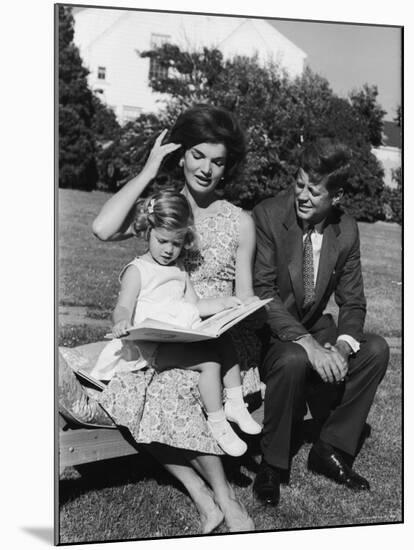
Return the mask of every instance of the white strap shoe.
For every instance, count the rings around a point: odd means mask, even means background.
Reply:
[[[259,434],[262,430],[261,425],[256,422],[252,417],[249,412],[245,403],[236,404],[232,401],[226,401],[224,408],[225,413],[226,417],[229,421],[234,422],[238,425],[243,432],[247,434],[254,435]]]
[[[219,445],[226,454],[237,457],[243,455],[247,450],[247,444],[239,438],[232,428],[226,420],[219,422],[213,422],[207,421],[207,422],[214,437]]]

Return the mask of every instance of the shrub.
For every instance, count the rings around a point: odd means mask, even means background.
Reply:
[[[401,168],[397,168],[399,169],[393,170],[393,180],[397,182],[397,187],[393,188],[385,187],[383,194],[384,210],[385,217],[388,221],[392,221],[397,223],[402,224],[403,211],[402,206],[402,189],[401,172]]]
[[[87,85],[87,78],[88,70],[83,67],[78,49],[73,43],[73,17],[70,7],[59,5],[59,12],[59,161],[59,186],[89,190],[94,189],[98,176],[95,158],[95,145],[93,133],[91,128],[94,110],[93,105],[93,96]]]
[[[153,135],[172,122],[182,110],[197,102],[211,103],[228,109],[237,115],[246,133],[248,150],[245,166],[237,180],[227,183],[222,192],[225,198],[249,210],[262,199],[273,195],[293,182],[297,171],[296,152],[302,141],[315,139],[320,136],[333,136],[346,143],[353,151],[350,185],[343,207],[360,220],[371,221],[382,217],[383,170],[371,151],[371,139],[376,137],[377,126],[372,124],[372,112],[377,123],[382,115],[376,104],[376,96],[368,87],[359,94],[355,91],[352,101],[340,98],[333,93],[327,80],[307,69],[301,76],[292,81],[277,64],[259,65],[256,58],[237,57],[225,60],[219,50],[205,48],[199,52],[185,52],[174,46],[168,44],[141,55],[156,58],[158,62],[169,69],[168,78],[151,80],[153,91],[170,94],[171,101],[160,115],[144,115],[125,127],[121,136],[107,152],[106,161],[111,168],[112,179],[107,184],[112,188],[122,184],[141,169]],[[169,176],[161,172],[158,183],[168,181],[182,187],[182,174],[178,170]],[[366,103],[371,110],[362,116]]]

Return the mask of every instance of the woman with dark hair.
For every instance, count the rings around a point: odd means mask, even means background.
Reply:
[[[172,153],[166,160],[166,167],[173,168],[179,160],[183,152],[198,144],[203,143],[223,144],[226,148],[226,160],[223,180],[229,181],[234,179],[245,157],[245,144],[244,135],[235,117],[227,111],[204,104],[199,104],[183,113],[177,120],[170,134],[169,143],[180,144],[180,148]]]
[[[145,190],[150,182],[156,179],[161,166],[166,174],[178,165],[183,168],[184,182],[183,192],[189,200],[194,210],[195,200],[190,190],[194,189],[198,201],[209,203],[207,207],[219,199],[215,192],[218,185],[223,186],[226,182],[235,179],[245,157],[245,142],[244,135],[236,118],[229,111],[206,104],[198,104],[181,114],[171,130],[168,141],[163,143],[168,131],[163,131],[156,140],[142,171],[121,188],[103,207],[93,224],[93,232],[100,240],[113,240],[134,235],[131,223],[134,213],[134,204]],[[196,145],[215,147],[223,155],[210,158],[211,167],[207,167],[207,172],[211,169],[211,176],[215,167],[220,169],[219,179],[212,177],[213,186],[206,186],[195,188],[190,177],[191,156],[195,161],[204,154],[194,152],[189,154]],[[202,165],[199,172],[203,172]]]
[[[186,251],[183,258],[184,264],[196,292],[200,298],[235,295],[245,303],[255,300],[252,283],[252,265],[255,248],[255,229],[251,217],[240,208],[218,197],[215,189],[235,177],[245,154],[244,136],[235,117],[227,110],[203,104],[197,105],[180,115],[172,129],[167,143],[162,142],[168,131],[163,131],[156,140],[142,171],[108,200],[93,223],[93,231],[100,240],[118,240],[136,235],[133,222],[135,203],[158,174],[161,164],[166,171],[177,164],[182,168],[184,177],[183,193],[191,204],[198,243],[197,249]],[[149,451],[173,475],[183,483],[200,513],[202,533],[210,532],[224,519],[231,532],[254,530],[254,524],[242,504],[238,502],[224,472],[220,457],[223,453],[212,436],[201,408],[197,385],[198,373],[175,369],[155,374],[148,383],[145,405],[139,427],[133,434],[137,442],[146,444]],[[223,336],[228,340],[223,347],[230,346],[237,350],[242,373],[242,385],[236,390],[242,395],[261,392],[257,363],[260,349],[252,331],[247,327],[239,326]],[[125,417],[134,417],[134,401],[130,383],[125,381],[124,387],[118,383],[113,391],[110,383],[105,391],[105,403],[127,403]]]

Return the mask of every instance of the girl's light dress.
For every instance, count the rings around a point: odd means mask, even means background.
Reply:
[[[102,407],[117,424],[127,427],[138,444],[156,442],[193,451],[220,455],[224,454],[211,434],[202,408],[197,384],[199,373],[187,370],[173,369],[157,373],[151,366],[137,371],[117,372],[102,393],[96,398]],[[239,241],[241,209],[224,200],[218,200],[216,211],[195,222],[199,248],[184,255],[184,266],[199,297],[228,296],[234,295],[236,257]],[[260,398],[261,385],[258,370],[260,355],[260,344],[249,323],[240,323],[230,331],[238,355],[242,374],[244,395],[255,394]],[[94,344],[71,349],[61,350],[65,361],[86,371],[92,356]],[[74,395],[83,395],[74,383],[65,382]],[[62,398],[68,407],[71,400]],[[76,402],[83,404],[85,400],[77,398]],[[87,406],[94,413],[91,406],[95,401]],[[74,377],[65,377],[72,382]]]
[[[131,268],[138,270],[141,282],[141,288],[134,309],[131,324],[136,325],[148,319],[164,322],[182,328],[189,328],[200,319],[196,306],[184,299],[188,277],[182,266],[162,266],[156,263],[140,258],[136,258],[124,267],[120,275],[120,280],[126,269]],[[95,366],[91,372],[91,376],[99,380],[111,380],[116,373],[125,373],[138,371],[146,367],[154,367],[157,348],[159,344],[152,342],[125,340],[114,338],[105,346],[100,355]]]

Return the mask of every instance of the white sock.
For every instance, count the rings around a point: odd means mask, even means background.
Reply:
[[[217,411],[211,412],[207,412],[208,420],[213,423],[217,423],[221,422],[226,421],[226,416],[223,408],[222,408]]]
[[[227,401],[231,401],[234,405],[241,405],[244,403],[242,389],[242,385],[234,387],[226,388],[226,395]]]

